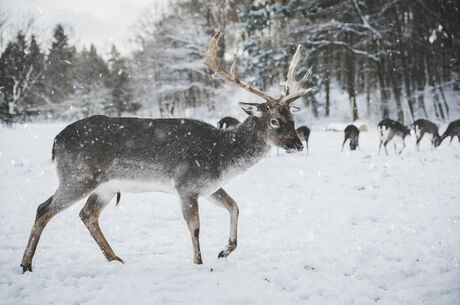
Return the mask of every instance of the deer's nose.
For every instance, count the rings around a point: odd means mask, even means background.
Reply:
[[[297,150],[298,151],[302,151],[304,147],[302,143],[300,141],[297,143],[295,143],[295,147]]]

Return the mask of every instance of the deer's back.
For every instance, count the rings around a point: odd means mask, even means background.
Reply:
[[[198,189],[200,183],[206,184],[222,175],[221,170],[224,165],[221,157],[226,148],[225,143],[221,141],[223,132],[209,124],[200,121],[185,119],[150,119],[128,118],[113,118],[102,116],[94,116],[73,123],[68,126],[56,136],[53,150],[60,180],[80,180],[86,177],[92,177],[101,183],[111,180],[157,181],[185,185],[195,178],[194,182]]]
[[[300,139],[304,141],[308,141],[310,132],[310,129],[306,126],[300,126],[300,127],[296,129],[296,131],[299,136]]]
[[[355,136],[359,135],[360,132],[358,128],[354,125],[351,124],[345,127],[347,128],[344,129],[344,133],[348,135],[353,136],[351,135]]]
[[[446,132],[454,134],[460,134],[460,119],[458,120],[450,122],[446,130]]]
[[[380,122],[379,121],[378,127],[381,131],[381,135],[383,135],[382,129],[385,129],[394,134],[404,138],[405,137],[410,134],[410,129],[397,121],[396,121],[389,119],[385,119]]]
[[[422,129],[426,131],[426,132],[433,133],[438,131],[438,128],[436,124],[428,120],[424,119],[419,119],[414,122],[414,126],[418,128],[418,129]]]
[[[228,128],[237,126],[241,122],[237,119],[232,117],[227,117],[229,116],[222,118],[218,123],[219,128]]]

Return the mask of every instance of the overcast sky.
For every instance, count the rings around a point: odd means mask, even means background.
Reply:
[[[168,0],[112,0],[108,1],[96,0],[0,0],[0,8],[4,11],[6,11],[8,16],[18,20],[26,16],[31,15],[35,16],[38,25],[44,30],[50,31],[55,24],[60,23],[73,27],[74,31],[72,34],[73,41],[79,46],[93,42],[101,52],[105,52],[109,50],[111,43],[115,43],[125,54],[132,46],[128,41],[131,36],[133,25],[138,17],[147,9],[152,9],[164,10],[165,4]],[[49,37],[41,37],[41,39],[49,39]],[[45,35],[50,35],[48,31]]]

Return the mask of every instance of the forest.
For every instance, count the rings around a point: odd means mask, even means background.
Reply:
[[[222,83],[211,78],[203,63],[203,56],[210,38],[217,30],[223,33],[220,48],[224,66],[229,67],[234,57],[238,57],[241,78],[264,90],[280,91],[291,58],[298,44],[302,45],[307,59],[299,70],[299,75],[311,67],[312,73],[307,85],[315,92],[301,100],[313,118],[322,119],[336,115],[339,108],[348,110],[338,115],[349,120],[392,118],[409,125],[417,117],[447,122],[460,112],[460,2],[453,0],[440,1],[430,0],[345,0],[281,0],[232,0],[222,1],[200,0],[178,0],[170,2],[168,11],[157,13],[153,6],[140,15],[131,34],[133,47],[129,54],[121,54],[114,44],[109,54],[103,54],[93,45],[80,47],[73,44],[66,26],[56,24],[51,37],[38,38],[33,26],[14,27],[14,34],[5,40],[3,33],[12,27],[9,22],[16,17],[7,12],[0,12],[0,120],[6,124],[49,119],[72,120],[96,114],[119,116],[182,117],[194,116],[198,113],[216,113],[219,104],[232,104],[232,98]],[[344,92],[345,99],[333,94],[338,90]]]

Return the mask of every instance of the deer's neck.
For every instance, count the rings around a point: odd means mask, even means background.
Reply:
[[[258,162],[269,150],[270,146],[267,140],[267,127],[263,120],[255,117],[249,117],[234,129],[226,130],[226,134],[225,138],[229,148],[228,153],[229,166],[243,171]]]

